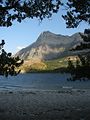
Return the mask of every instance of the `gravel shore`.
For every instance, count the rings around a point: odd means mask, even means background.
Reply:
[[[63,90],[58,91],[50,90],[35,90],[11,91],[0,91],[0,120],[90,120],[90,91],[89,89],[83,90],[61,89]]]

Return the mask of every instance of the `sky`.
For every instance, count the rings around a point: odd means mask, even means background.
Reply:
[[[4,49],[8,52],[12,52],[14,54],[22,48],[27,46],[31,44],[36,41],[39,35],[44,31],[48,31],[52,32],[56,34],[67,35],[71,35],[77,32],[84,32],[85,27],[86,28],[90,28],[90,26],[87,25],[89,24],[82,22],[84,23],[80,23],[80,26],[79,24],[78,28],[73,29],[72,27],[72,29],[66,28],[66,26],[65,22],[61,16],[64,12],[63,10],[61,11],[59,11],[58,14],[53,14],[53,16],[49,19],[45,19],[41,22],[37,19],[25,19],[25,20],[21,22],[23,23],[14,22],[12,26],[7,28],[8,27],[0,27],[0,40],[4,39],[6,44],[5,45]]]

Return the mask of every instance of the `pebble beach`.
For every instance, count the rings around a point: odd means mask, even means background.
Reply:
[[[61,90],[31,90],[15,91],[11,90],[13,91],[8,90],[0,91],[0,120],[90,120],[90,89],[80,89],[82,90],[76,89],[78,90],[72,89],[63,89]]]

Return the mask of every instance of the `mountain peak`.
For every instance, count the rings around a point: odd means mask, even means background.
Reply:
[[[38,58],[43,60],[47,60],[56,58],[64,56],[69,54],[69,53],[71,54],[69,50],[69,49],[73,47],[79,43],[81,42],[81,38],[79,34],[78,33],[71,36],[66,36],[58,34],[53,33],[49,31],[45,31],[41,33],[36,41],[37,42],[35,42],[31,45],[30,45],[22,50],[20,50],[17,54],[17,56],[21,57],[20,58],[25,60],[26,59],[30,59],[34,58],[36,59]]]
[[[52,32],[48,31],[43,31],[42,34],[52,34]]]
[[[49,43],[53,42],[57,41],[57,43],[60,36],[63,37],[63,35],[59,35],[51,32],[49,31],[45,31],[41,33],[38,38],[36,42],[39,43],[44,43],[42,42],[47,43],[48,43],[51,42]]]
[[[36,42],[40,42],[39,43],[43,41],[47,41],[48,38],[52,36],[54,36],[52,35],[54,34],[49,31],[45,31],[41,33],[38,38]]]
[[[40,35],[44,37],[49,36],[55,34],[49,31],[45,31],[40,34]]]

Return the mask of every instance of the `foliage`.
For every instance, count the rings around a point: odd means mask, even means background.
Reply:
[[[52,16],[52,13],[57,13],[61,4],[61,0],[0,0],[0,26],[7,26],[7,27],[11,26],[13,21],[16,20],[19,22],[20,22],[26,18],[32,18],[33,20],[33,17],[39,18],[41,20],[46,17],[48,18]]]
[[[63,17],[66,21],[66,24],[68,28],[73,28],[78,26],[80,22],[84,21],[88,23],[89,25],[90,23],[90,0],[68,0],[67,5],[66,3],[67,8],[66,6],[67,10],[66,9],[67,13],[66,15],[63,15]]]
[[[60,69],[62,67],[66,67],[67,65],[66,57],[62,58],[60,58],[52,60],[45,61],[45,63],[47,66],[47,70],[51,70]]]
[[[10,76],[15,75],[16,75],[20,73],[20,70],[16,71],[16,67],[19,67],[23,62],[23,60],[20,60],[19,57],[12,57],[12,54],[11,53],[7,53],[3,48],[3,47],[5,43],[3,39],[2,42],[0,45],[0,75],[5,75],[7,78],[8,75],[12,75]]]
[[[68,67],[68,72],[70,72],[72,76],[72,77],[69,79],[68,80],[72,80],[75,81],[75,80],[81,80],[82,79],[82,80],[85,80],[87,78],[90,79],[90,74],[89,71],[90,71],[90,65],[84,56],[80,56],[80,60],[79,61],[78,60],[76,61],[76,65],[74,65],[74,67],[72,68],[72,67],[70,68],[70,67]],[[75,68],[73,69],[73,68]],[[78,61],[78,62],[77,62]],[[90,61],[89,61],[90,62]]]
[[[11,26],[14,20],[18,21],[19,22],[23,22],[21,21],[25,19],[26,18],[31,18],[33,19],[34,17],[39,19],[42,20],[43,20],[43,18],[47,17],[47,18],[51,17],[53,13],[57,13],[60,7],[61,6],[65,4],[62,0],[0,0],[0,26],[7,26],[7,27]],[[66,8],[67,14],[62,16],[66,21],[66,24],[68,28],[73,28],[78,26],[80,22],[85,21],[90,24],[90,0],[67,0]]]
[[[35,61],[31,62],[31,58],[30,60],[27,61],[29,62],[25,62],[24,60],[24,64],[19,67],[20,68],[22,73],[25,72],[25,73],[28,72],[60,72],[63,67],[66,71],[67,65],[67,57],[63,57],[65,58],[60,58],[52,60],[44,61],[38,61],[40,62],[37,61],[33,62]]]
[[[74,51],[77,50],[84,50],[87,52],[84,53],[83,51],[83,55],[78,55],[80,59],[81,63],[82,61],[82,65],[83,65],[87,64],[85,63],[90,64],[90,29],[85,29],[84,34],[81,34],[80,32],[81,38],[82,36],[83,41],[79,46],[75,46],[77,47],[73,49]]]
[[[73,72],[75,68],[73,63],[70,59],[69,57],[68,60],[68,64],[67,69],[72,73]]]
[[[23,72],[27,73],[28,72],[41,71],[45,70],[47,66],[46,65],[43,61],[39,61],[31,62],[31,60],[28,60],[26,63],[25,60],[23,65],[18,68],[20,68],[22,73],[25,73]],[[34,61],[34,60],[33,59],[33,61]]]
[[[79,54],[79,56],[78,54],[79,60],[77,58],[76,65],[76,66],[73,72],[73,74],[72,79],[75,80],[75,79],[88,78],[90,79],[90,29],[86,29],[84,32],[84,34],[81,34],[80,32],[80,34],[83,39],[83,44],[82,42],[79,46],[75,46],[77,47],[71,50],[77,51],[75,50],[85,50],[85,54],[83,51],[83,54]]]

